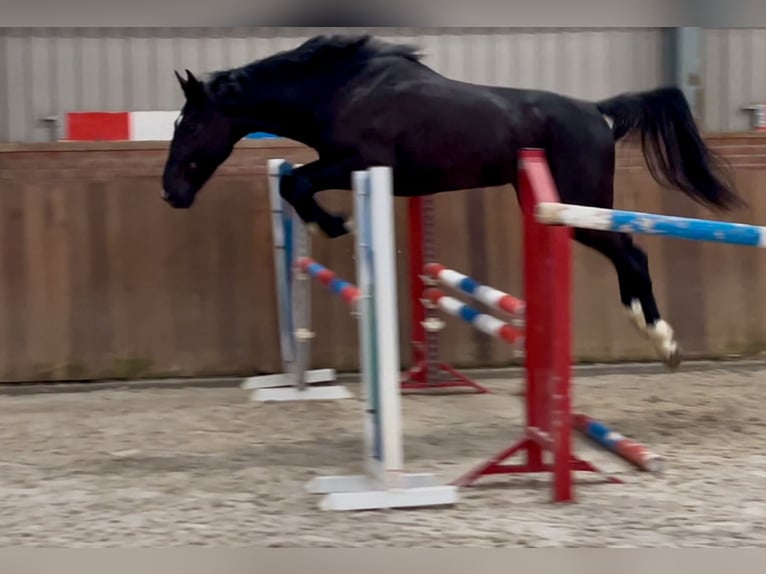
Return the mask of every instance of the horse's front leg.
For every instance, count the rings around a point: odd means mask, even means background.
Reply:
[[[328,189],[351,189],[351,172],[358,168],[358,163],[351,159],[331,163],[320,160],[295,168],[285,164],[284,172],[280,174],[280,196],[292,205],[298,215],[306,224],[310,228],[316,225],[327,237],[334,238],[342,236],[351,231],[350,226],[343,215],[330,213],[321,207],[314,198],[315,193]]]

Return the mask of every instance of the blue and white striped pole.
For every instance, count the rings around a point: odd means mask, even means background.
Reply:
[[[639,234],[667,236],[684,239],[741,245],[762,248],[766,247],[766,227],[647,213],[607,209],[557,203],[540,203],[536,206],[535,217],[541,223],[551,225],[563,225],[571,227]]]

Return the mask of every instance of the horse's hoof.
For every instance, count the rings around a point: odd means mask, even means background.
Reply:
[[[335,215],[329,215],[326,219],[322,220],[319,224],[324,234],[329,238],[338,238],[346,235],[350,233],[350,231],[347,226],[346,219],[343,217]]]
[[[680,347],[677,347],[666,357],[665,362],[669,369],[674,371],[678,369],[683,360],[683,356]]]

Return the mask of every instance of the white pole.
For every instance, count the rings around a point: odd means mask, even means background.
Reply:
[[[377,325],[378,372],[380,409],[385,417],[382,440],[384,469],[387,483],[391,481],[398,482],[403,469],[402,424],[399,386],[400,376],[399,338],[396,259],[394,215],[391,169],[386,167],[374,167],[369,170],[371,195],[370,202],[370,216],[376,218],[372,230],[373,277],[375,293],[375,314]]]
[[[376,344],[374,336],[375,325],[374,314],[374,293],[372,261],[370,257],[372,245],[370,206],[369,180],[367,172],[358,171],[352,173],[352,186],[354,194],[355,218],[358,223],[356,245],[357,286],[361,292],[357,304],[360,368],[363,399],[367,405],[364,421],[364,459],[367,463],[368,469],[372,474],[382,479],[382,455],[378,433],[381,426],[380,409],[377,398],[377,376],[372,367],[376,361]]]
[[[439,484],[435,476],[429,473],[404,473],[399,375],[400,369],[395,250],[395,234],[391,167],[375,167],[363,172],[353,172],[352,178],[357,226],[356,250],[357,285],[361,292],[357,306],[359,323],[360,357],[364,396],[364,436],[366,471],[365,475],[337,475],[316,477],[306,486],[309,492],[326,494],[319,507],[326,510],[351,510],[452,505],[459,500],[456,486]]]

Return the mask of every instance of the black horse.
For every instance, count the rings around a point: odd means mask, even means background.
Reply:
[[[315,225],[330,238],[348,233],[343,216],[326,212],[313,196],[324,189],[350,189],[352,171],[382,164],[393,168],[396,196],[412,196],[517,183],[517,158],[521,147],[543,148],[563,203],[612,208],[616,142],[634,130],[640,134],[647,165],[656,180],[714,208],[727,209],[740,202],[730,182],[718,170],[715,159],[703,142],[682,92],[672,87],[618,96],[598,102],[583,101],[545,91],[483,86],[448,79],[423,64],[415,48],[388,43],[365,36],[318,36],[295,48],[238,68],[216,72],[204,83],[187,70],[185,78],[175,72],[187,100],[178,119],[163,178],[163,198],[174,208],[189,208],[201,187],[230,155],[235,144],[249,132],[264,131],[303,143],[318,152],[318,159],[281,178],[281,193],[306,223]],[[608,257],[617,271],[621,301],[638,327],[649,337],[665,363],[674,368],[682,358],[670,326],[661,318],[653,293],[646,255],[627,234],[576,229],[574,239]]]

